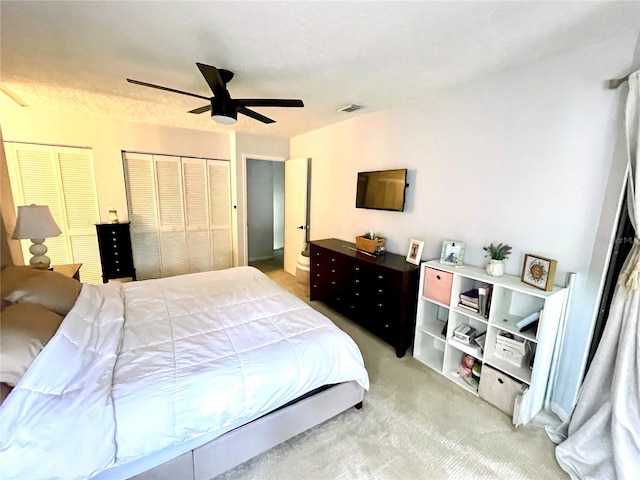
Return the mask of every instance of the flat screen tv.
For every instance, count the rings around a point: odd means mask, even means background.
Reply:
[[[403,211],[404,207],[407,169],[390,170],[366,172],[359,172],[357,184],[356,208],[376,209],[380,210]]]

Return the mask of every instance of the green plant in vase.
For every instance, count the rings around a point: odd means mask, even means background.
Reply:
[[[506,260],[511,253],[512,247],[507,244],[499,243],[495,246],[492,242],[489,246],[482,247],[486,254],[484,255],[490,259],[486,267],[487,274],[494,276],[500,276],[504,275],[504,260]]]

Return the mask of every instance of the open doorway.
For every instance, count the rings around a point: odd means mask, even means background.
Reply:
[[[264,160],[247,158],[246,163],[247,225],[247,241],[248,263],[262,269],[283,269],[284,229],[284,162],[280,161]]]

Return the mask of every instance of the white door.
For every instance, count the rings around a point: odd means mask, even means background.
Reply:
[[[306,158],[290,159],[285,162],[285,208],[284,231],[284,270],[294,276],[299,255],[305,244],[305,235],[308,228],[307,221],[308,176],[310,159]]]

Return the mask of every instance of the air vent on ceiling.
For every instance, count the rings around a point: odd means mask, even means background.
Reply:
[[[346,112],[348,113],[356,111],[365,108],[361,105],[355,104],[351,104],[346,106],[345,106],[336,110],[339,112]]]

